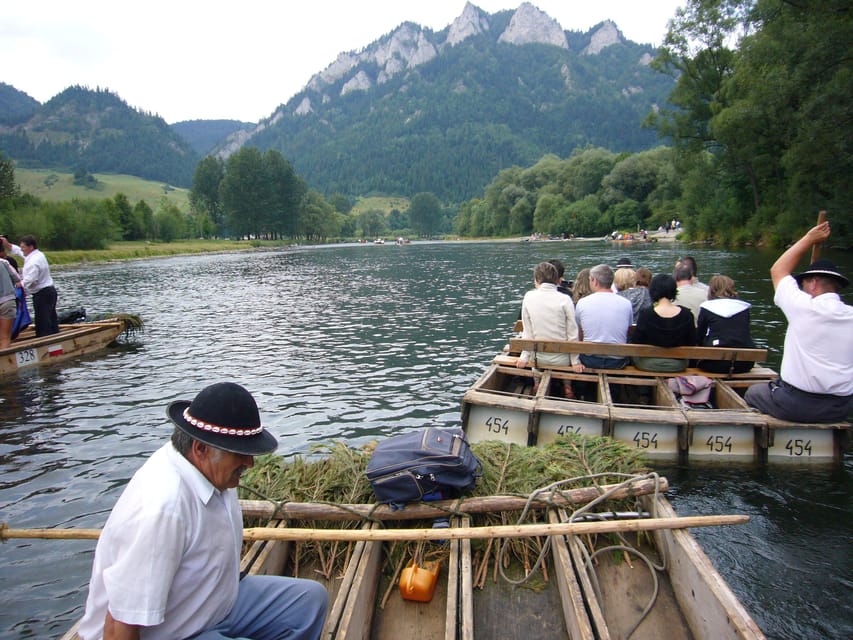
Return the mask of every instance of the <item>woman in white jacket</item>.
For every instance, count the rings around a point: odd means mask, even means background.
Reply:
[[[714,275],[709,282],[708,300],[701,304],[697,321],[697,345],[702,346],[755,348],[750,333],[750,311],[751,304],[738,298],[733,279],[724,275]],[[697,367],[706,371],[718,373],[728,373],[731,364],[724,361],[705,360],[697,362]],[[753,362],[739,361],[734,364],[733,373],[744,373],[753,366]]]

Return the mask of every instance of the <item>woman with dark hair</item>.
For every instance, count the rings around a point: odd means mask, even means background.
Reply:
[[[652,345],[662,347],[691,346],[696,345],[696,335],[693,315],[690,310],[674,304],[677,292],[676,281],[670,274],[658,274],[653,277],[650,284],[649,291],[653,303],[653,307],[642,310],[638,317],[637,324],[631,338],[632,343]],[[632,362],[637,368],[649,371],[666,372],[675,372],[684,370],[690,362],[685,359],[646,357],[634,356]]]
[[[735,283],[730,277],[723,275],[714,275],[709,282],[708,300],[701,304],[697,322],[697,343],[701,346],[755,348],[750,333],[750,304],[740,299],[734,287]],[[715,360],[699,360],[696,366],[705,371],[719,373],[729,373],[731,363]],[[743,373],[750,370],[754,363],[746,361],[734,362],[732,373]]]

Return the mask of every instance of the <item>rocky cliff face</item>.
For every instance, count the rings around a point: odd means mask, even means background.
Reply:
[[[478,8],[469,2],[467,2],[461,15],[451,24],[445,44],[452,46],[462,42],[468,38],[479,34],[489,30],[489,23],[485,14]]]
[[[444,48],[456,46],[471,38],[491,31],[490,16],[474,4],[467,2],[461,14],[449,26],[444,37],[413,23],[404,23],[395,30],[359,52],[343,52],[326,69],[312,77],[301,94],[294,97],[296,101],[282,107],[272,118],[282,115],[282,109],[289,109],[288,113],[299,116],[314,112],[315,108],[336,98],[354,92],[369,90],[434,59]],[[524,2],[513,13],[506,28],[499,34],[492,35],[499,42],[515,46],[531,44],[543,44],[569,50],[567,34],[558,22],[528,2]],[[616,25],[609,19],[593,32],[589,44],[579,53],[595,56],[605,48],[624,41]],[[572,84],[565,68],[563,74],[567,89]]]
[[[584,55],[595,55],[601,52],[606,47],[622,42],[621,34],[613,21],[607,20],[592,34],[590,43],[580,52]]]
[[[525,2],[515,12],[507,28],[499,37],[499,41],[515,45],[522,45],[536,43],[553,45],[568,50],[568,43],[565,33],[559,23],[529,3]]]

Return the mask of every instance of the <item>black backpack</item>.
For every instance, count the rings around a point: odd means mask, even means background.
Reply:
[[[393,508],[400,508],[407,502],[456,498],[473,488],[481,472],[481,464],[471,450],[461,428],[428,428],[392,437],[378,443],[368,464],[366,474],[373,488],[377,502],[390,504]]]

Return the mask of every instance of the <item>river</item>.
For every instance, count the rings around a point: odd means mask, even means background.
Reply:
[[[753,303],[754,339],[770,351],[770,365],[778,368],[785,321],[773,304],[768,269],[775,255],[759,251],[734,251],[661,243],[615,248],[601,242],[417,243],[401,246],[349,245],[171,258],[55,269],[61,310],[83,305],[91,315],[125,311],[142,315],[147,329],[135,342],[72,362],[24,372],[17,378],[0,381],[0,519],[12,527],[100,528],[130,475],[172,432],[163,412],[169,400],[188,399],[210,382],[233,379],[247,387],[257,398],[265,425],[278,437],[280,454],[306,452],[313,443],[339,438],[355,445],[385,435],[428,425],[459,425],[460,398],[508,338],[524,292],[532,286],[532,267],[542,259],[559,258],[567,264],[567,278],[583,267],[627,256],[656,272],[670,271],[678,255],[688,251],[697,258],[702,281],[717,271],[734,277],[742,297]],[[694,534],[769,638],[853,638],[853,565],[849,546],[853,535],[853,462],[848,454],[839,466],[760,466],[736,464],[660,468],[673,487],[671,499],[680,514],[745,513],[752,518],[746,526],[695,530]],[[0,638],[57,638],[82,614],[94,547],[91,541],[12,541],[0,546],[3,597],[0,612]],[[852,254],[824,252],[849,276],[853,273]]]

